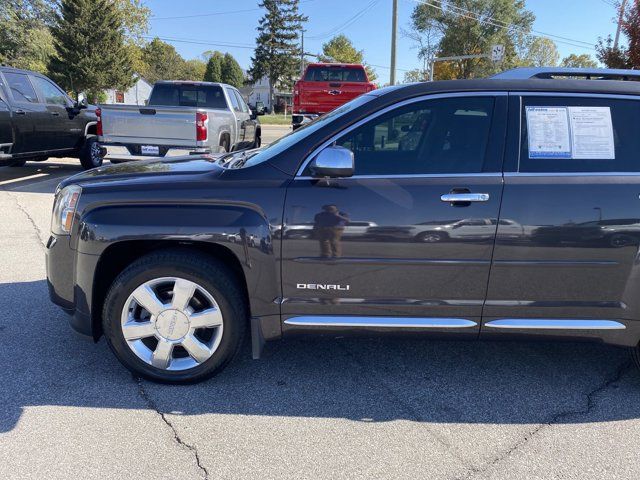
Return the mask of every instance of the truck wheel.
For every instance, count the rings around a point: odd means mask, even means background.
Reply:
[[[247,321],[247,311],[243,294],[235,277],[226,266],[205,255],[177,250],[166,250],[144,256],[125,269],[112,284],[106,298],[103,311],[103,331],[110,347],[122,364],[135,374],[162,383],[193,383],[209,378],[222,370],[238,351],[244,337]]]
[[[258,130],[256,133],[254,142],[251,148],[260,148],[261,144],[261,132]]]
[[[226,135],[224,136],[223,136],[220,142],[220,147],[222,147],[222,151],[225,152],[229,152],[230,150],[230,140]]]
[[[97,136],[91,136],[86,138],[84,143],[80,150],[79,159],[83,168],[87,170],[101,166],[103,162]]]

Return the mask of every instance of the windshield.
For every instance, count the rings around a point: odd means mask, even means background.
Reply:
[[[248,167],[259,164],[272,158],[299,142],[303,140],[334,120],[372,100],[376,96],[368,95],[361,95],[355,99],[341,106],[305,125],[280,138],[264,148],[257,150],[236,152],[224,156],[219,159],[219,163],[226,168],[237,168]]]

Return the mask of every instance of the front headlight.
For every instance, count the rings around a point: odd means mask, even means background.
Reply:
[[[75,214],[81,191],[81,187],[77,185],[70,185],[60,190],[57,189],[54,202],[51,224],[51,230],[54,234],[61,235],[69,235],[71,231]]]

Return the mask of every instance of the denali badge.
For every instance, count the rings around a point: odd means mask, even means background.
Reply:
[[[297,289],[312,290],[333,290],[346,291],[350,290],[350,285],[346,285],[324,284],[307,284],[297,283]]]

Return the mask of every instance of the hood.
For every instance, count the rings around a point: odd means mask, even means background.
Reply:
[[[136,161],[107,165],[86,171],[70,177],[59,184],[60,189],[72,184],[84,185],[100,183],[133,180],[145,181],[152,178],[164,181],[171,181],[183,176],[203,174],[220,174],[225,170],[215,162],[222,154],[188,156]]]

